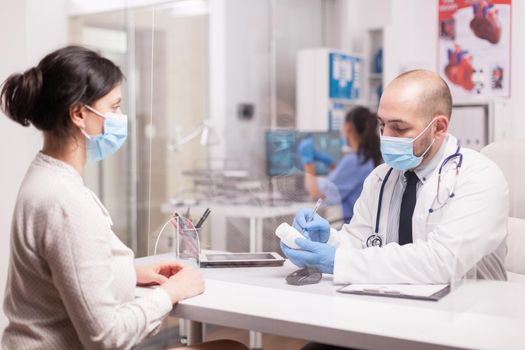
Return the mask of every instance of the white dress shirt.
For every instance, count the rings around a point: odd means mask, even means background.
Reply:
[[[407,181],[403,171],[403,176],[398,177],[390,202],[390,209],[388,212],[388,222],[386,238],[386,243],[399,242],[398,234],[400,214],[402,199],[406,186]],[[418,166],[414,171],[419,180],[417,186],[416,199],[420,192],[419,190],[422,186],[432,174],[437,167],[440,166],[440,162],[444,154],[446,146],[446,142],[443,142],[438,151],[428,163]]]

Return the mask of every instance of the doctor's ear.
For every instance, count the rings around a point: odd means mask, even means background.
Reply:
[[[440,115],[436,117],[435,126],[435,137],[437,138],[441,138],[445,136],[447,134],[448,130],[449,120],[446,116]]]
[[[73,124],[74,125],[80,128],[85,128],[86,126],[85,117],[86,115],[83,107],[80,103],[75,105],[71,106],[69,110],[69,115],[70,119]]]

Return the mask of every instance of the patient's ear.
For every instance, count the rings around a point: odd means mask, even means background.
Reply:
[[[70,119],[72,123],[81,129],[85,129],[86,125],[85,119],[85,115],[83,110],[83,106],[79,104],[77,104],[70,107],[69,112]]]

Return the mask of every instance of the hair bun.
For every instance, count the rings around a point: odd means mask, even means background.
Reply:
[[[38,67],[34,67],[21,74],[13,74],[4,81],[0,95],[1,106],[3,111],[13,120],[24,126],[28,126],[34,116],[35,107],[42,90],[43,83],[42,72]]]
[[[42,73],[38,66],[36,66],[29,69],[22,74],[25,76],[27,76],[27,79],[32,81],[41,86],[42,80]]]

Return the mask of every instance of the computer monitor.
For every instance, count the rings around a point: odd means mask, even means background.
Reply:
[[[298,152],[298,147],[301,141],[309,137],[313,137],[314,148],[318,151],[327,155],[337,163],[342,156],[342,148],[341,137],[339,131],[323,132],[302,132],[287,130],[279,130],[275,131],[266,131],[266,145],[267,173],[269,176],[302,175],[304,171]],[[317,162],[315,164],[317,175],[327,175],[329,170],[328,167],[324,164]]]

